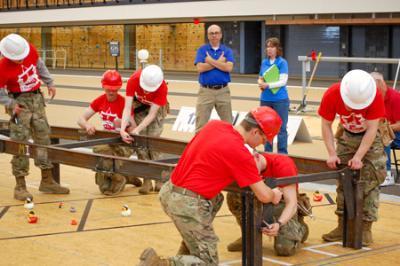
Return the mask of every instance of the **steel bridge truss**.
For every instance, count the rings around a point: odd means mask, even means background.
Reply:
[[[118,133],[103,131],[98,131],[92,136],[88,136],[84,131],[75,128],[59,127],[51,127],[51,141],[52,145],[46,146],[25,142],[14,141],[4,137],[0,139],[0,153],[6,153],[14,155],[26,155],[31,158],[48,159],[54,164],[53,172],[55,181],[60,183],[60,164],[90,169],[94,171],[99,171],[139,176],[147,179],[160,180],[164,182],[168,179],[185,147],[188,143],[164,138],[141,136],[135,136],[132,148],[146,148],[164,153],[175,155],[173,158],[154,161],[135,160],[121,157],[89,153],[72,149],[105,144],[119,144],[123,143]],[[277,179],[268,178],[266,182],[271,187],[282,185],[298,183],[319,181],[331,179],[339,179],[343,182],[345,203],[344,219],[343,246],[358,249],[362,248],[362,238],[363,194],[364,182],[360,180],[359,171],[353,171],[347,168],[335,171],[328,169],[324,160],[291,156],[301,174],[297,176]],[[242,265],[262,265],[262,239],[261,226],[263,219],[263,204],[257,200],[253,192],[249,189],[240,189],[236,184],[232,184],[226,190],[241,193],[243,209],[242,216],[242,230],[243,242]],[[0,134],[9,136],[8,122],[0,120]],[[102,160],[112,160],[112,170],[101,168]],[[67,140],[68,142],[60,144],[60,140]]]

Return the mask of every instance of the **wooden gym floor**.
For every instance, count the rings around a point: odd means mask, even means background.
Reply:
[[[156,194],[140,195],[137,188],[128,185],[120,195],[113,197],[106,197],[100,194],[94,182],[94,171],[61,165],[61,182],[72,190],[70,195],[49,195],[38,192],[40,173],[31,160],[31,172],[27,180],[28,189],[34,195],[35,211],[39,218],[38,224],[29,224],[26,219],[28,211],[24,208],[22,203],[13,199],[13,189],[15,184],[10,165],[11,156],[7,154],[0,154],[0,265],[135,265],[142,250],[150,246],[163,256],[174,255],[179,248],[180,236],[168,217],[163,213]],[[361,250],[343,249],[340,243],[324,243],[321,239],[321,234],[331,230],[336,224],[333,182],[326,184],[301,184],[301,190],[308,193],[311,197],[314,190],[319,189],[325,196],[322,203],[313,202],[315,219],[305,218],[311,229],[309,238],[296,255],[288,258],[275,256],[273,252],[273,239],[264,238],[264,265],[397,265],[400,258],[400,209],[399,184],[382,190],[379,221],[373,225],[374,244]],[[90,101],[101,93],[99,77],[72,75],[54,75],[58,89],[56,99],[47,106],[47,114],[51,125],[76,127],[76,120]],[[173,112],[167,119],[163,136],[181,140],[188,140],[193,136],[187,133],[175,132],[171,129],[177,111],[182,106],[195,106],[197,87],[197,81],[169,81],[170,94],[169,99]],[[214,221],[215,231],[221,240],[218,246],[220,265],[241,265],[241,253],[231,253],[226,250],[226,245],[240,237],[240,230],[225,204]],[[309,106],[309,112],[303,116],[314,143],[304,143],[296,142],[289,147],[290,154],[319,158],[326,158],[325,148],[321,139],[319,119],[315,114],[316,106]],[[258,90],[253,84],[237,83],[231,85],[234,110],[246,111],[258,104]],[[301,100],[301,90],[297,87],[289,87],[291,100]],[[310,91],[309,101],[319,101],[323,91],[317,89]],[[125,203],[132,209],[132,217],[122,217],[120,211]],[[96,116],[92,121],[99,127],[99,120]],[[0,119],[9,119],[2,111]],[[77,221],[77,225],[71,225],[72,218]],[[70,212],[71,207],[75,208],[76,212]]]

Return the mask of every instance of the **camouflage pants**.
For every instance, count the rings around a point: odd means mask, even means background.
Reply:
[[[171,218],[182,237],[185,244],[190,252],[190,255],[181,255],[168,258],[175,265],[191,265],[195,266],[200,265],[218,265],[217,243],[219,240],[214,231],[212,223],[223,202],[223,195],[219,194],[211,200],[199,199],[183,195],[172,191],[173,184],[168,180],[163,186],[159,193],[161,203],[166,214]]]
[[[166,115],[166,110],[167,106],[162,106],[159,110],[156,117],[153,122],[152,122],[144,129],[140,133],[140,135],[155,137],[159,137],[162,133],[163,129],[163,121]],[[145,160],[157,160],[160,156],[159,152],[152,151],[146,148],[142,147],[137,147],[139,148],[135,148],[135,152],[137,153],[138,159]],[[145,118],[148,114],[148,110],[137,113],[134,114],[134,118],[137,125],[139,125]]]
[[[11,121],[10,124],[10,139],[18,141],[28,141],[29,138],[32,138],[35,144],[46,145],[50,145],[50,130],[45,111],[45,103],[42,94],[24,93],[15,99],[15,102],[23,108],[17,119],[19,122]],[[13,176],[27,176],[29,173],[29,159],[27,155],[14,155],[11,161],[12,167]],[[40,167],[42,169],[50,169],[54,167],[47,158],[47,154],[43,154],[34,160],[36,166]],[[11,105],[7,111],[10,115],[15,105]]]
[[[196,107],[196,133],[209,121],[212,110],[214,106],[218,114],[221,119],[230,123],[233,122],[230,90],[228,86],[225,87],[218,90],[200,87],[197,100]]]
[[[298,219],[298,215],[296,214],[289,220],[287,224],[283,225],[280,229],[277,237],[274,238],[274,249],[277,255],[284,256],[288,256],[293,255],[298,247],[298,243],[301,242],[306,232],[306,228]],[[242,214],[242,208],[241,197],[239,193],[227,192],[227,201],[228,207],[236,219],[237,223],[241,226]],[[285,206],[285,202],[280,202],[279,204],[274,206],[274,210],[273,215],[276,222],[281,215]]]
[[[100,191],[103,193],[106,191],[110,191],[110,193],[113,193],[113,188],[115,188],[117,193],[123,190],[126,177],[120,174],[115,173],[113,174],[104,173],[100,172],[96,172],[95,179],[96,183],[99,187]],[[123,157],[128,158],[133,154],[133,150],[128,146],[123,145],[125,144],[120,144],[116,145],[112,144],[110,145],[100,145],[93,147],[93,152],[106,155],[110,155]],[[97,167],[105,171],[111,171],[113,166],[112,160],[106,159],[99,162]],[[117,187],[122,186],[122,189]]]
[[[377,221],[378,217],[379,197],[379,185],[385,180],[386,172],[386,158],[382,141],[379,132],[378,132],[376,137],[368,152],[367,152],[362,161],[364,165],[361,170],[361,180],[365,180],[364,195],[363,220],[372,222]],[[360,145],[363,135],[355,135],[344,131],[341,136],[337,136],[337,154],[340,159],[342,164],[347,164],[349,160],[353,157]],[[339,216],[343,215],[344,204],[343,187],[342,183],[339,179],[337,182],[337,209],[335,213]]]

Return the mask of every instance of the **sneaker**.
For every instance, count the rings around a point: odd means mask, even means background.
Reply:
[[[387,175],[384,182],[380,185],[381,187],[386,186],[394,185],[395,183],[394,177],[393,176],[391,172],[392,171],[387,171]]]

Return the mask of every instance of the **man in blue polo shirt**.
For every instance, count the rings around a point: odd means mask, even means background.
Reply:
[[[233,68],[234,59],[232,50],[221,43],[222,35],[222,29],[217,25],[210,25],[207,32],[209,43],[202,46],[198,49],[194,64],[195,64],[199,73],[199,78],[200,88],[196,106],[196,133],[207,123],[210,117],[212,109],[215,107],[220,119],[232,123],[232,112],[230,92],[228,84],[231,80],[229,75]]]

